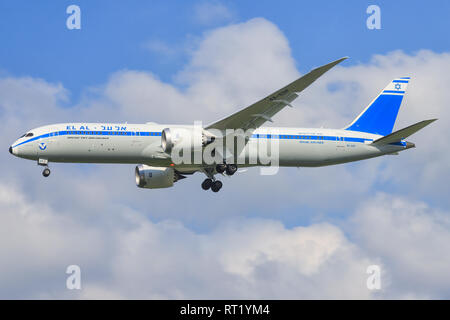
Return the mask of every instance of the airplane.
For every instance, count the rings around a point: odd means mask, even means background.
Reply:
[[[79,163],[109,163],[138,164],[135,169],[135,180],[138,187],[151,189],[172,187],[174,183],[196,172],[203,172],[207,176],[201,185],[202,189],[217,192],[224,186],[216,175],[232,176],[240,167],[269,166],[258,159],[263,149],[271,149],[277,158],[277,167],[318,167],[345,163],[394,154],[415,147],[414,143],[404,140],[408,137],[438,119],[425,120],[399,130],[392,132],[410,77],[402,77],[392,80],[366,108],[348,125],[341,129],[270,127],[262,127],[267,122],[273,122],[272,117],[287,106],[292,107],[292,103],[300,93],[326,72],[348,58],[344,57],[313,70],[263,99],[227,117],[205,126],[159,124],[150,122],[144,124],[112,123],[68,123],[47,125],[30,130],[11,145],[9,152],[17,157],[37,161],[37,164],[44,167],[42,174],[46,177],[50,176],[49,162]],[[180,154],[191,155],[196,151],[205,151],[208,147],[214,161],[175,162],[174,150],[183,150]],[[239,138],[241,142],[240,146],[232,145],[231,149],[224,145]],[[256,161],[250,162],[250,154],[256,155]]]

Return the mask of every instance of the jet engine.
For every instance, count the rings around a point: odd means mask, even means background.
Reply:
[[[151,189],[172,187],[175,182],[186,177],[176,172],[172,167],[153,167],[145,165],[137,165],[135,171],[136,185],[141,188],[147,188]]]
[[[199,150],[203,147],[214,141],[214,137],[201,129],[189,128],[166,128],[162,131],[161,138],[161,144],[162,148],[166,153],[170,154],[174,148],[181,150]]]

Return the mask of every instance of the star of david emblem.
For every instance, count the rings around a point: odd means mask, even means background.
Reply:
[[[397,90],[400,90],[401,88],[401,86],[398,82],[395,86],[396,91]]]

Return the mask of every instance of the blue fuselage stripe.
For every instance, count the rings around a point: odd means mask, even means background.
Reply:
[[[354,137],[349,137],[327,136],[305,135],[276,135],[254,134],[253,133],[252,138],[259,139],[280,139],[285,140],[283,139],[292,140],[316,140],[323,141],[321,140],[333,141],[337,141],[358,142],[363,143],[366,141],[373,141],[373,139],[360,138]]]
[[[49,133],[34,137],[28,140],[22,142],[12,147],[13,148],[34,141],[45,138],[52,137],[70,135],[76,135],[99,136],[161,136],[161,132],[145,132],[139,131],[135,132],[129,131],[82,131],[76,130],[78,131],[60,131]]]
[[[27,143],[41,139],[52,137],[71,135],[101,136],[155,136],[153,137],[161,136],[161,132],[154,132],[132,131],[80,131],[60,131],[49,133],[34,137],[28,140],[22,142],[12,147],[14,148]],[[316,140],[320,141],[324,140],[331,141],[339,141],[356,142],[363,143],[366,141],[373,141],[373,139],[350,137],[327,136],[309,135],[297,135],[275,134],[253,134],[251,138],[258,139],[270,139],[293,140]]]

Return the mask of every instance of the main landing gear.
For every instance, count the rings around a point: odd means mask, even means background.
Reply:
[[[208,178],[204,180],[201,186],[203,190],[207,190],[210,189],[214,192],[218,192],[222,187],[223,185],[221,181],[217,180],[214,181],[210,178]]]
[[[205,169],[204,173],[206,174],[208,178],[207,178],[202,182],[201,186],[203,190],[207,190],[211,189],[213,192],[217,192],[221,189],[223,185],[221,181],[220,180],[216,180],[213,173],[214,169]],[[221,174],[225,173],[229,176],[232,176],[237,170],[237,165],[233,164],[218,164],[215,169],[217,173]]]
[[[234,174],[237,170],[237,165],[233,164],[218,164],[216,167],[216,172],[221,174],[225,172],[226,174],[230,176]]]

